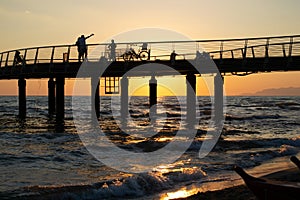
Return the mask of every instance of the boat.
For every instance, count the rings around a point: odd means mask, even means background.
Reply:
[[[291,156],[290,160],[298,167],[299,170],[300,168],[300,160],[295,156]]]
[[[264,178],[257,178],[250,175],[244,171],[241,167],[235,165],[234,169],[242,178],[247,186],[254,194],[259,200],[299,200],[300,198],[300,183],[295,182],[281,181],[277,181]]]

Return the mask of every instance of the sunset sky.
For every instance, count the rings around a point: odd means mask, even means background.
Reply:
[[[101,43],[121,33],[135,29],[154,27],[176,31],[194,40],[271,36],[300,34],[300,0],[253,0],[249,1],[237,0],[212,0],[208,1],[196,0],[156,0],[146,1],[128,0],[124,1],[110,0],[87,0],[83,1],[75,0],[53,0],[49,1],[31,0],[0,0],[0,20],[1,24],[0,35],[0,51],[28,47],[61,44],[74,44],[79,35],[94,33],[95,37],[89,38],[88,43]],[[281,73],[256,74],[245,77],[225,77],[225,90],[227,95],[237,95],[253,93],[270,88],[277,88],[300,87],[300,72],[285,72]],[[45,80],[29,80],[27,90],[28,95],[47,95],[47,86]],[[0,80],[0,95],[17,95],[17,80],[6,81]],[[72,95],[72,81],[67,79],[66,90],[68,95]],[[140,85],[138,93],[147,95]],[[184,83],[184,79],[178,79],[178,87]],[[198,94],[201,94],[201,83],[199,83]],[[183,89],[179,90],[180,95],[184,93]]]

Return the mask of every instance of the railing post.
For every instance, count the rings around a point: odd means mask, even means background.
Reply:
[[[292,62],[292,57],[293,43],[293,37],[291,36],[290,38],[289,49],[287,63],[287,67],[289,67],[291,62]]]
[[[251,47],[252,52],[252,56],[255,60],[255,51],[253,47]]]
[[[26,48],[24,54],[23,58],[24,62],[23,63],[25,66],[26,62],[27,50]]]
[[[245,42],[243,54],[243,59],[245,59],[247,54],[247,48],[248,40],[245,40]]]
[[[5,67],[8,66],[9,54],[9,53],[8,51],[5,63]]]
[[[234,54],[232,49],[231,52],[232,59],[234,59]]]
[[[286,55],[285,46],[286,45],[282,44],[283,55],[285,59],[286,57]]]
[[[220,60],[222,63],[222,59],[223,49],[223,41],[221,41],[220,50]]]
[[[69,62],[69,59],[71,46],[68,47],[67,58],[67,62]]]
[[[196,52],[200,51],[199,50],[199,44],[200,43],[196,42]]]
[[[0,64],[0,69],[2,65],[3,53],[1,53]]]
[[[269,37],[266,42],[265,51],[264,66],[263,68],[266,69],[267,65],[269,61]]]
[[[36,51],[34,63],[35,65],[37,62],[38,56],[39,48],[37,48]]]
[[[290,37],[289,51],[289,57],[293,56],[292,55],[293,41],[293,37]]]
[[[55,47],[53,47],[52,50],[50,63],[52,64],[53,62],[54,57]]]
[[[12,66],[15,67],[17,65],[16,60],[17,51],[16,50],[13,58],[13,62]]]
[[[269,50],[268,52],[269,48],[269,38],[268,38],[266,43],[265,50],[265,58],[268,58],[269,56]]]

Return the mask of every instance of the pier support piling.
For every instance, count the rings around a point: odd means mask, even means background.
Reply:
[[[123,76],[121,80],[121,118],[123,126],[125,124],[126,124],[128,116],[128,85],[129,85],[128,78],[127,76]]]
[[[98,77],[96,78],[92,77],[91,82],[91,98],[92,106],[91,104],[92,111],[91,109],[92,113],[92,117],[93,116],[93,112],[95,112],[97,118],[101,117],[100,116],[100,92],[99,88],[100,84],[100,81]],[[94,95],[93,93],[94,91]]]
[[[186,99],[187,107],[187,115],[186,113],[187,126],[190,128],[194,128],[196,120],[196,82],[196,76],[193,74],[187,74],[186,79],[186,83],[187,101]]]
[[[50,78],[48,81],[48,112],[49,116],[52,116],[55,112],[55,82],[53,78]]]
[[[221,124],[223,117],[223,102],[224,104],[223,95],[224,77],[219,74],[217,74],[214,78],[214,114],[214,119],[217,126]]]
[[[18,81],[19,95],[18,93],[19,101],[19,117],[22,119],[26,118],[26,80],[24,78],[20,78]]]
[[[65,114],[64,105],[64,87],[65,81],[64,77],[57,77],[56,80],[56,122],[59,123],[64,121],[64,112]]]
[[[157,79],[156,81],[155,76],[152,76],[150,80],[149,81],[149,100],[150,114],[149,112],[150,116],[150,117],[154,117],[153,120],[155,120],[155,116],[157,112],[157,104],[156,106],[157,102]]]

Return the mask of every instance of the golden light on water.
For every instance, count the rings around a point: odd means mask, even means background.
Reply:
[[[169,200],[179,198],[183,198],[188,197],[192,195],[196,194],[200,191],[196,188],[193,188],[189,189],[185,187],[179,190],[174,192],[170,192],[165,194],[160,197],[160,200]]]
[[[168,192],[160,196],[160,200],[168,200],[180,198],[185,198],[193,195],[196,194],[202,190],[204,188],[199,187],[195,185],[189,185],[191,186],[187,186],[183,187],[176,191]],[[172,168],[172,165],[160,165],[156,170],[163,174],[166,173],[180,172],[184,174],[195,174],[195,172],[200,173],[202,177],[203,176],[207,176],[207,174],[202,170],[196,167],[188,168]],[[189,162],[190,160],[186,161]],[[179,163],[175,164],[178,165]]]

